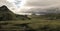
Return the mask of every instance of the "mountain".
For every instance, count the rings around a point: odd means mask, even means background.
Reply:
[[[0,21],[12,20],[15,20],[16,19],[16,15],[11,11],[7,8],[8,7],[4,5],[0,7]]]

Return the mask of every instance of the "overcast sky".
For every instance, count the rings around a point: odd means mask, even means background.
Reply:
[[[55,8],[59,8],[60,6],[60,0],[26,0],[24,5],[22,6],[18,12],[20,13],[21,11],[21,13],[23,12],[27,13],[25,12],[45,12],[47,10],[45,9]]]
[[[45,11],[45,9],[53,8],[60,7],[60,0],[8,0],[9,4],[6,5],[10,7],[11,8],[15,8],[11,6],[14,5],[16,7],[18,7],[14,10],[16,13],[28,12],[32,12],[32,11],[36,12],[40,12],[38,11],[43,12]],[[4,0],[0,0],[0,3],[3,1],[6,1]],[[19,9],[17,10],[16,11],[17,8]],[[6,2],[2,2],[4,3]],[[12,5],[12,3],[13,3],[13,4]],[[2,4],[0,4],[0,5],[1,5]]]

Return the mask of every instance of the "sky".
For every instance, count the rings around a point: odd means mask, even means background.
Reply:
[[[31,12],[29,13],[34,12],[46,12],[49,8],[49,10],[53,8],[53,9],[56,8],[60,8],[60,0],[31,0],[33,1],[29,0],[24,1],[26,2],[20,9],[18,12],[18,13],[22,12],[20,13],[26,13]]]
[[[9,8],[14,12],[18,14],[22,13],[35,12],[46,12],[47,9],[56,8],[60,8],[60,0],[4,0],[0,0],[0,3],[3,1],[3,4],[7,5],[8,7]],[[7,4],[7,2],[8,2],[8,3]]]

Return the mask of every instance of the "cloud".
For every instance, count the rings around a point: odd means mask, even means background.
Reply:
[[[12,6],[14,5],[9,2],[5,0],[0,0],[0,6],[5,5],[8,7],[14,7]]]
[[[41,12],[46,12],[46,11],[51,9],[52,8],[60,8],[60,0],[28,0],[24,1],[26,2],[22,7],[21,5],[20,11],[17,12],[20,13],[25,13],[34,12],[38,12],[36,13]]]
[[[9,2],[14,4],[17,8],[20,7],[21,1],[23,0],[6,0]]]
[[[30,1],[32,0],[27,0],[25,6],[47,6],[55,4],[60,4],[60,0],[34,0]]]

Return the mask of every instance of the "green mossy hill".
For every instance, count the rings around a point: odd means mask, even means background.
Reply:
[[[4,5],[0,7],[0,21],[12,20],[16,19],[16,15],[12,12]]]

